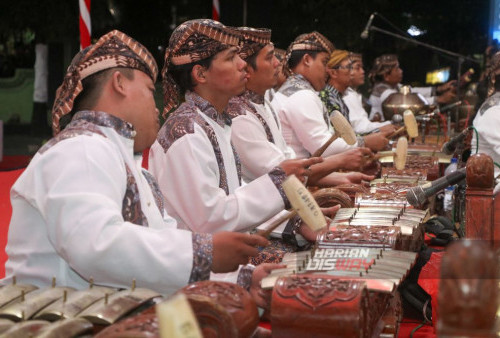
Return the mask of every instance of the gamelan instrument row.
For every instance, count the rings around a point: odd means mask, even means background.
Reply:
[[[256,330],[259,322],[258,310],[255,302],[248,292],[238,285],[226,282],[204,281],[191,284],[183,288],[171,297],[164,298],[158,293],[149,289],[132,287],[126,290],[120,290],[92,285],[86,290],[76,290],[72,288],[55,286],[42,290],[32,285],[20,284],[14,283],[0,288],[0,336],[5,338],[34,337],[54,338],[59,337],[139,337],[190,337],[194,338],[209,337],[251,337]]]
[[[273,289],[270,316],[273,337],[303,337],[309,335],[320,337],[328,337],[334,335],[340,337],[396,337],[402,316],[401,301],[396,287],[406,276],[415,262],[416,253],[386,249],[362,247],[337,247],[317,248],[313,251],[286,254],[282,262],[287,268],[274,270],[262,282],[262,288]],[[384,227],[383,232],[397,233],[397,229]],[[380,240],[372,241],[375,245],[381,245]]]
[[[301,337],[312,334],[328,337],[334,334],[344,337],[396,337],[402,315],[401,302],[397,287],[405,278],[416,260],[416,253],[423,240],[422,224],[428,216],[427,211],[413,208],[404,200],[405,193],[410,187],[427,182],[426,169],[387,169],[380,179],[373,181],[369,190],[351,191],[352,197],[335,188],[336,198],[324,198],[325,203],[335,202],[338,195],[352,206],[340,210],[333,220],[317,222],[314,217],[323,217],[316,202],[303,186],[286,191],[297,196],[290,199],[295,210],[315,229],[324,228],[313,250],[284,255],[283,263],[286,267],[274,271],[261,282],[264,288],[273,289],[270,315],[273,337]],[[0,334],[4,337],[63,337],[82,336],[113,337],[160,337],[162,318],[175,318],[190,311],[174,310],[164,317],[159,310],[161,304],[172,302],[172,297],[166,300],[157,292],[133,286],[129,290],[118,290],[92,285],[85,291],[55,285],[55,280],[52,288],[41,290],[32,285],[14,283],[0,288]],[[259,319],[256,304],[246,290],[235,284],[208,281],[190,284],[176,294],[185,296],[196,319],[194,323],[183,319],[169,321],[180,332],[193,332],[190,336],[249,337],[257,330]],[[302,216],[304,208],[315,216],[310,218]]]
[[[31,284],[19,284],[14,280],[12,284],[0,287],[0,334],[4,337],[71,337],[95,333],[94,327],[101,327],[115,322],[126,314],[160,295],[152,290],[137,288],[133,285],[131,289],[119,291],[111,288],[96,286],[91,283],[88,290],[77,290],[67,287],[56,286],[54,280],[51,288],[41,290]]]
[[[393,207],[384,207],[375,215],[373,207],[341,209],[329,225],[327,230],[321,233],[313,250],[286,254],[283,259],[284,268],[274,270],[261,282],[264,289],[273,289],[270,315],[273,337],[301,337],[312,333],[320,337],[328,337],[334,333],[341,337],[397,337],[402,314],[401,302],[397,288],[406,277],[416,260],[417,252],[407,251],[421,246],[420,223],[426,216],[426,211]],[[408,222],[404,227],[400,222]],[[401,230],[405,229],[406,236]]]
[[[308,335],[323,337],[335,335],[341,337],[396,337],[402,315],[401,301],[397,288],[406,277],[414,264],[424,240],[423,224],[429,216],[428,208],[421,210],[410,205],[406,199],[406,193],[410,188],[427,183],[429,166],[424,160],[422,167],[418,167],[419,160],[407,156],[407,138],[399,138],[394,160],[396,167],[383,167],[381,178],[370,182],[370,189],[351,185],[316,191],[312,194],[320,206],[328,207],[339,203],[343,206],[320,233],[313,250],[285,254],[282,263],[286,266],[271,272],[262,282],[262,288],[273,289],[270,315],[273,337],[302,337]]]

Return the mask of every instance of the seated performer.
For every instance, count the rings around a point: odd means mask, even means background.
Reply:
[[[157,179],[166,200],[166,209],[179,223],[180,227],[199,232],[215,233],[222,230],[239,231],[251,230],[290,205],[281,185],[287,175],[281,167],[274,167],[271,171],[248,184],[242,185],[239,159],[230,142],[231,132],[231,121],[225,110],[230,98],[243,92],[246,84],[245,62],[238,56],[239,32],[216,21],[201,19],[186,22],[177,27],[171,36],[165,56],[165,65],[162,72],[165,98],[165,113],[175,108],[160,130],[156,141],[151,148],[149,165],[152,172]],[[317,158],[296,161],[301,168],[299,172],[304,173],[309,166],[321,160]],[[185,102],[179,105],[181,94],[185,94]]]
[[[329,117],[334,110],[339,111],[349,122],[350,112],[342,97],[351,83],[352,73],[352,62],[349,52],[344,50],[335,50],[330,55],[327,65],[328,80],[324,89],[320,92],[320,96],[327,110]],[[377,132],[362,137],[364,145],[374,151],[379,151],[385,148],[388,144],[388,140],[383,132]],[[387,134],[391,132],[390,130]]]
[[[274,55],[275,48],[271,42],[271,31],[266,29],[256,29],[243,27],[239,29],[243,37],[241,44],[240,56],[247,62],[247,79],[245,94],[233,97],[230,101],[227,110],[232,119],[232,127],[231,140],[241,160],[242,168],[242,176],[245,181],[249,182],[265,174],[280,164],[289,175],[286,160],[295,158],[295,154],[291,148],[287,146],[281,132],[281,125],[275,111],[265,97],[266,90],[272,89],[277,84],[281,67]],[[330,156],[322,162],[311,166],[308,183],[312,185],[330,185],[334,182],[343,183],[358,183],[362,180],[371,180],[373,177],[357,173],[342,174],[338,173],[332,174],[329,178],[318,181],[317,179],[339,168],[360,170],[362,157],[358,156],[361,149],[357,148],[340,154]]]
[[[296,153],[297,158],[307,158],[331,138],[333,131],[326,109],[318,95],[318,91],[324,88],[326,81],[326,64],[330,55],[334,48],[333,44],[318,32],[299,35],[288,47],[286,69],[291,74],[274,97],[272,103],[274,110],[278,113],[281,123],[283,136],[286,142]],[[330,144],[322,155],[326,156],[337,154],[356,147],[356,145],[348,145],[344,140],[339,138]]]
[[[208,279],[211,272],[228,272],[247,262],[250,256],[258,254],[255,246],[266,245],[267,241],[261,237],[227,232],[210,235],[177,229],[176,221],[164,212],[162,195],[153,177],[139,166],[133,153],[139,153],[154,142],[158,128],[158,114],[153,97],[157,68],[154,58],[142,45],[119,31],[112,31],[75,56],[57,93],[53,109],[53,127],[55,136],[41,148],[12,188],[11,197],[13,210],[6,250],[9,257],[6,266],[6,277],[1,284],[10,283],[15,276],[18,281],[48,288],[54,276],[58,285],[82,289],[88,287],[91,278],[95,284],[121,288],[128,287],[134,278],[138,286],[152,289],[162,293],[171,293],[191,282]],[[72,121],[60,132],[60,120],[73,115]],[[258,288],[258,281],[253,281],[253,286]]]
[[[485,72],[485,78],[487,89],[487,93],[488,97],[479,109],[473,122],[473,125],[476,130],[476,135],[473,135],[471,142],[471,153],[484,153],[490,156],[493,160],[495,164],[495,178],[500,174],[500,135],[499,131],[500,125],[500,52],[497,52],[491,59],[488,67]],[[500,187],[498,185],[495,191],[498,191]]]
[[[389,133],[393,132],[396,128],[392,125],[390,121],[378,122],[373,122],[369,120],[368,115],[363,106],[363,96],[356,90],[365,83],[365,72],[363,67],[362,56],[361,54],[351,53],[350,58],[352,63],[351,80],[349,86],[344,93],[343,100],[349,111],[349,120],[355,132],[359,134],[368,133],[378,129],[382,132]]]
[[[382,104],[389,95],[398,91],[402,85],[399,83],[402,81],[403,71],[400,67],[397,56],[393,54],[385,54],[375,59],[372,69],[370,72],[369,77],[373,84],[372,91],[369,100],[372,108],[371,109],[369,118],[373,121],[385,121],[382,109]],[[420,93],[429,104],[441,104],[449,103],[456,98],[455,79],[437,87],[412,87],[412,92]]]
[[[273,88],[268,89],[265,94],[265,99],[266,99],[270,102],[271,102],[275,94],[287,79],[287,75],[285,73],[284,69],[285,57],[286,51],[282,49],[278,48],[274,48],[274,54],[277,59],[279,63],[278,67],[279,69],[276,83],[273,87]]]

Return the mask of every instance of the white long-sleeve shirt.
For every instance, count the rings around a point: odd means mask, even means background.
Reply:
[[[242,166],[242,175],[245,182],[249,182],[267,173],[280,164],[282,161],[295,158],[295,153],[286,143],[281,133],[281,124],[270,103],[263,97],[249,91],[247,91],[244,95],[236,97],[230,100],[228,107],[228,113],[232,116],[231,135],[231,140],[240,158]]]
[[[477,131],[477,136],[475,130],[472,137],[471,144],[471,150],[472,154],[479,153],[483,153],[488,155],[499,165],[495,165],[494,170],[495,178],[500,174],[500,168],[497,166],[500,165],[500,93],[497,92],[488,98],[479,109],[475,118],[474,117],[473,125]]]
[[[349,121],[352,126],[354,131],[358,134],[362,134],[370,132],[374,130],[383,126],[391,123],[390,121],[380,122],[373,122],[369,120],[368,115],[363,106],[362,101],[362,95],[353,89],[348,87],[344,94],[343,99],[349,110]]]
[[[9,257],[6,266],[6,277],[1,283],[9,283],[15,275],[18,281],[44,287],[51,285],[52,277],[56,277],[57,284],[81,289],[87,288],[90,277],[97,284],[121,288],[130,287],[132,280],[136,279],[137,285],[168,294],[201,277],[208,279],[211,264],[203,265],[211,251],[211,236],[198,234],[176,228],[176,221],[167,214],[162,214],[161,194],[149,174],[143,172],[133,153],[134,131],[131,125],[117,118],[102,112],[79,112],[68,127],[41,148],[10,191],[13,210],[6,250]],[[195,257],[201,265],[194,264]]]
[[[287,144],[293,149],[296,154],[297,158],[307,158],[313,153],[327,142],[334,133],[333,128],[328,117],[325,113],[325,109],[317,93],[309,82],[301,75],[296,74],[289,77],[280,89],[275,95],[271,103],[274,109],[278,113],[281,123],[283,136]],[[340,153],[347,150],[357,147],[357,143],[353,145],[348,145],[343,139],[339,138],[330,144],[323,154],[323,156],[327,156]]]
[[[150,151],[149,168],[158,181],[166,201],[166,209],[178,222],[180,227],[200,232],[213,233],[224,230],[231,231],[247,231],[257,226],[281,211],[288,201],[281,188],[281,183],[286,176],[282,169],[276,168],[268,174],[260,177],[248,184],[241,184],[239,159],[230,142],[231,135],[230,118],[224,119],[209,102],[192,92],[188,92],[184,103],[167,119]]]

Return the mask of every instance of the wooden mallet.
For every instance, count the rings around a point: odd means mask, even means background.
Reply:
[[[295,175],[291,175],[282,184],[284,191],[292,206],[292,211],[289,211],[286,218],[278,218],[267,226],[265,230],[257,231],[257,234],[261,235],[267,238],[271,233],[275,229],[283,222],[292,217],[298,214],[308,227],[315,232],[324,228],[327,226],[327,222],[319,206],[311,194]]]
[[[356,137],[355,133],[350,124],[345,118],[339,111],[335,110],[332,114],[330,118],[334,131],[334,133],[326,143],[324,144],[311,155],[311,157],[317,157],[321,156],[331,143],[340,137],[349,145],[354,145],[356,142]]]
[[[397,142],[396,150],[394,154],[394,165],[397,170],[403,170],[405,167],[407,157],[408,141],[405,137],[400,137]]]
[[[404,126],[398,129],[392,133],[387,136],[388,139],[392,138],[398,135],[406,130],[408,134],[408,135],[411,139],[414,138],[418,137],[418,125],[415,117],[412,111],[410,110],[406,110],[403,114],[403,116]]]

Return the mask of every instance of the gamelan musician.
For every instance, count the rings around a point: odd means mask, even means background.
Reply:
[[[374,120],[380,120],[384,121],[384,116],[382,110],[382,104],[389,95],[397,92],[401,86],[401,82],[403,77],[403,71],[400,67],[397,55],[391,54],[385,54],[376,58],[369,74],[373,86],[369,100],[371,107],[369,119]],[[453,80],[437,87],[412,87],[412,91],[421,95],[427,100],[428,104],[447,103],[451,102],[456,97],[454,84],[457,82]]]
[[[211,272],[228,272],[247,262],[249,257],[257,253],[255,246],[268,244],[267,240],[255,235],[225,232],[208,234],[177,229],[177,222],[165,212],[162,195],[154,178],[139,166],[140,160],[135,156],[153,143],[158,131],[158,113],[153,96],[158,69],[155,60],[144,46],[121,32],[115,30],[103,36],[94,44],[79,52],[74,58],[57,93],[53,111],[53,128],[55,136],[40,149],[13,187],[11,193],[13,212],[8,235],[6,273],[2,284],[11,283],[15,276],[17,281],[42,287],[49,287],[54,276],[57,284],[78,289],[88,288],[90,279],[99,285],[126,289],[134,278],[138,286],[169,294],[191,282],[208,279]],[[72,117],[71,122],[61,131],[62,120]],[[249,282],[250,278],[240,280]]]

